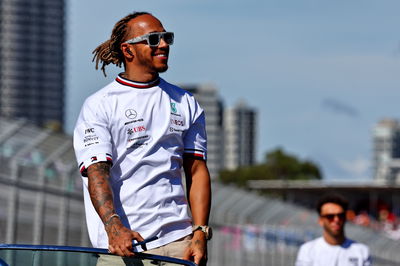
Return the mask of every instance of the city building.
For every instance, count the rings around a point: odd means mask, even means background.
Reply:
[[[257,114],[253,108],[248,107],[244,101],[238,102],[238,104],[231,108],[227,108],[224,112],[224,124],[223,122],[225,141],[225,169],[233,170],[239,167],[252,165],[255,163],[256,151],[256,132],[257,124],[256,126]]]
[[[400,125],[398,121],[393,119],[383,119],[377,123],[373,129],[373,165],[374,179],[386,182],[396,182],[400,181]]]
[[[54,129],[61,129],[63,124],[64,92],[64,54],[65,50],[64,39],[64,25],[65,13],[64,0],[0,0],[0,117],[17,118],[23,117],[36,124]]]
[[[189,86],[184,85],[181,87],[192,93],[204,110],[206,117],[207,147],[207,163],[212,180],[218,177],[219,171],[223,169],[224,163],[224,150],[223,121],[223,105],[216,88],[211,85],[201,85],[197,86],[187,85]]]

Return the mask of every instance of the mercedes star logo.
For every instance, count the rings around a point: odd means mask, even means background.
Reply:
[[[131,109],[127,109],[125,112],[126,117],[129,119],[135,119],[137,115],[137,112],[135,110]]]

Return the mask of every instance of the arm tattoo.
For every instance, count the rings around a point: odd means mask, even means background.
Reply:
[[[115,212],[113,202],[113,196],[111,187],[109,183],[110,173],[110,167],[109,163],[102,162],[91,165],[88,169],[88,174],[89,192],[93,205],[101,218],[103,222],[110,215]]]

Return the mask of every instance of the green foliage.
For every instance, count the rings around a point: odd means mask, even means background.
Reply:
[[[266,154],[265,160],[262,164],[244,167],[241,167],[233,171],[227,170],[220,171],[220,180],[225,183],[235,183],[236,185],[244,187],[248,180],[300,180],[321,179],[322,177],[321,173],[317,165],[310,161],[302,161],[295,156],[286,153],[280,148],[278,148]]]

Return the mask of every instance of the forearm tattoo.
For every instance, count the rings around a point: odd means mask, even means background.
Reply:
[[[113,202],[113,196],[111,187],[109,183],[110,173],[110,167],[109,163],[98,163],[91,165],[88,169],[88,174],[89,192],[93,205],[100,216],[103,222],[113,213],[115,213]]]

